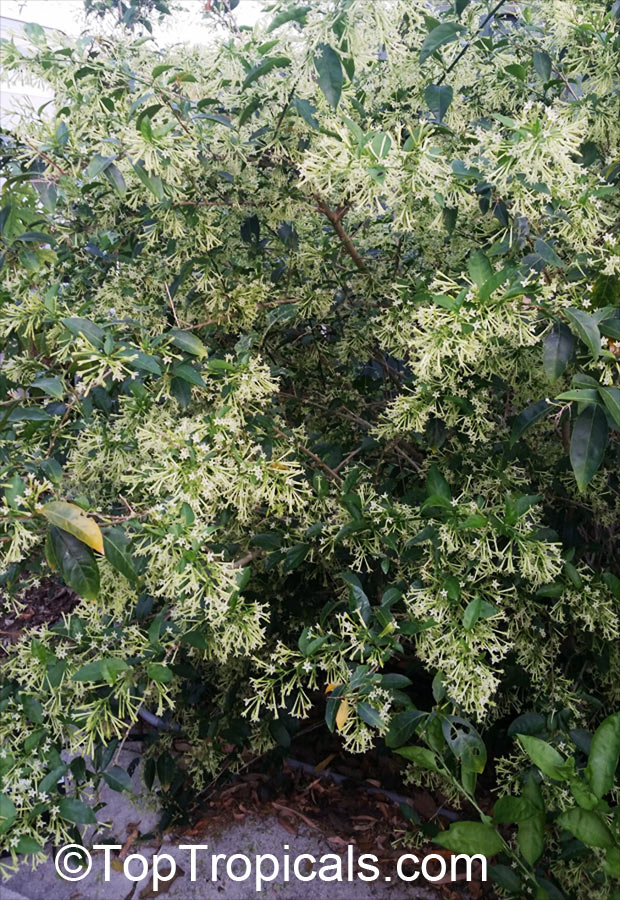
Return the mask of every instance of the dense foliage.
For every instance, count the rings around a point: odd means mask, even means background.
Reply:
[[[5,67],[53,87],[55,104],[29,111],[3,137],[0,423],[2,591],[5,607],[19,609],[29,589],[54,573],[82,598],[61,623],[34,628],[8,649],[3,664],[0,829],[12,854],[39,853],[45,840],[63,841],[96,815],[83,801],[99,778],[122,790],[128,775],[112,759],[118,743],[141,715],[158,715],[170,726],[152,734],[144,776],[173,810],[244,753],[287,745],[303,719],[319,712],[355,753],[384,742],[410,761],[409,776],[475,806],[477,777],[492,775],[499,791],[493,818],[457,823],[436,838],[447,847],[497,856],[492,877],[514,896],[610,898],[620,867],[617,763],[620,745],[620,591],[617,524],[620,518],[620,40],[617,3],[589,0],[442,3],[433,16],[423,0],[323,0],[302,6],[278,1],[254,30],[236,27],[209,48],[180,47],[158,53],[149,37],[61,39],[29,27],[30,46],[2,45]],[[183,767],[173,751],[172,722],[185,736]]]

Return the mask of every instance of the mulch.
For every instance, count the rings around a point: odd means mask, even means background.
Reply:
[[[3,646],[16,641],[29,629],[46,624],[52,625],[61,619],[63,614],[70,614],[80,601],[80,597],[64,585],[52,578],[43,581],[39,586],[26,589],[20,598],[20,602],[24,604],[23,610],[17,614],[13,612],[0,612],[0,654]]]

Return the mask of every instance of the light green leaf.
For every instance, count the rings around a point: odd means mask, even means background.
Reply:
[[[504,847],[503,840],[493,826],[482,822],[466,821],[452,823],[448,830],[437,835],[433,840],[438,844],[456,853],[477,854],[488,856],[493,856],[501,852]]]
[[[580,841],[590,847],[607,848],[612,848],[615,844],[613,836],[607,825],[595,811],[575,807],[560,814],[558,818],[558,824],[570,832]]]
[[[517,736],[529,758],[542,772],[552,779],[561,781],[568,780],[570,773],[570,768],[567,762],[555,748],[543,740],[530,735],[518,734]]]

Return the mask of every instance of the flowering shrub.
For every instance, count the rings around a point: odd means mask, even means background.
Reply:
[[[528,4],[455,1],[432,14],[423,0],[343,0],[302,5],[278,1],[255,29],[236,28],[209,47],[156,51],[149,39],[88,37],[74,43],[30,25],[28,48],[3,43],[5,70],[45,82],[55,93],[54,105],[25,111],[2,141],[1,421],[3,602],[18,610],[26,591],[52,573],[82,598],[57,624],[32,628],[7,649],[3,663],[0,828],[11,854],[41,855],[45,840],[65,841],[97,817],[84,799],[100,780],[124,790],[130,779],[114,760],[116,747],[140,716],[166,723],[150,742],[144,776],[174,810],[244,751],[288,744],[304,718],[324,705],[325,724],[355,753],[384,741],[411,761],[410,775],[476,804],[476,776],[494,771],[499,793],[493,821],[461,822],[436,839],[453,849],[499,855],[492,877],[514,896],[609,898],[620,867],[617,764],[620,736],[620,583],[618,569],[620,382],[620,122],[618,5],[600,0],[535,0]],[[185,735],[184,769],[171,752],[175,727]]]

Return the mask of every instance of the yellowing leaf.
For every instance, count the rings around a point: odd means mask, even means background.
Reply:
[[[328,683],[325,689],[325,694],[329,693],[339,686],[339,684],[337,683]]]
[[[40,509],[41,514],[45,516],[50,523],[71,534],[83,543],[100,553],[104,553],[103,537],[99,527],[95,521],[84,514],[83,510],[75,504],[63,501],[51,501]]]
[[[350,710],[350,706],[349,701],[345,699],[341,701],[335,720],[336,726],[338,731],[342,730],[348,718]]]

